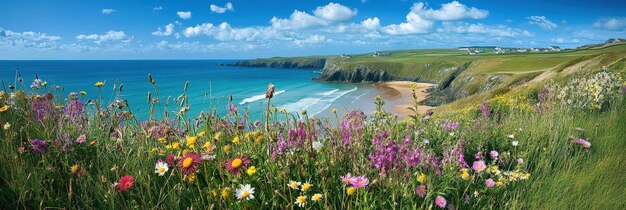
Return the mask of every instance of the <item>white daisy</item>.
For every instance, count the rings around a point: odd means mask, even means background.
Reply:
[[[298,198],[297,196],[296,202],[293,202],[300,207],[304,207],[306,203],[306,198],[308,197],[304,196],[299,196]]]
[[[517,141],[512,141],[512,145],[515,147],[518,146],[519,142]]]
[[[155,168],[155,173],[159,174],[159,176],[163,176],[169,169],[168,165],[165,163],[161,161],[160,161],[156,163]]]
[[[239,189],[236,190],[236,197],[241,200],[247,200],[254,199],[254,189],[256,188],[252,188],[251,185],[247,184],[245,185],[241,184]]]

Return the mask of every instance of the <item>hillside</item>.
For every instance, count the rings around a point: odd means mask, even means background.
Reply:
[[[518,86],[544,81],[564,78],[572,74],[578,74],[589,73],[584,71],[598,70],[604,66],[609,66],[624,59],[626,55],[626,42],[612,42],[608,42],[596,46],[556,52],[535,52],[500,54],[487,53],[476,55],[468,55],[467,51],[452,49],[437,49],[388,51],[390,55],[376,56],[365,54],[347,56],[279,58],[260,59],[238,62],[232,65],[242,66],[259,67],[319,68],[323,65],[322,72],[317,80],[335,82],[366,83],[401,80],[433,83],[437,84],[427,99],[423,103],[429,105],[439,105],[449,103],[465,97],[482,98],[505,93]]]

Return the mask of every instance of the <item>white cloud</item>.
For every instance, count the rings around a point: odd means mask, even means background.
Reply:
[[[190,19],[192,17],[192,13],[189,11],[181,11],[177,12],[177,15],[182,19]]]
[[[293,40],[293,43],[298,46],[303,46],[309,44],[314,44],[321,43],[326,41],[326,37],[323,35],[319,35],[315,34],[317,35],[311,35],[308,37],[304,39],[299,39]]]
[[[461,23],[443,22],[442,27],[437,29],[437,32],[444,33],[465,33],[484,34],[493,37],[531,37],[534,35],[526,30],[524,30],[511,28],[503,25],[492,26],[484,25],[480,23],[474,24],[465,23]]]
[[[159,27],[158,26],[157,31],[152,32],[152,35],[159,36],[168,36],[172,34],[174,30],[174,24],[170,23],[164,27],[165,29],[164,31]]]
[[[414,4],[415,10],[416,13],[425,19],[434,20],[451,21],[455,20],[468,19],[482,19],[488,17],[489,11],[473,7],[469,8],[462,4],[457,1],[453,1],[446,4],[442,4],[440,10],[435,10],[431,8],[427,9],[424,7],[424,3],[420,3]]]
[[[131,40],[131,38],[127,37],[127,36],[124,31],[113,31],[111,30],[104,34],[97,34],[85,35],[83,34],[76,36],[76,39],[81,40],[91,40],[98,44],[109,41],[118,41],[127,42]]]
[[[326,26],[346,21],[350,19],[356,15],[357,11],[356,9],[352,10],[340,4],[330,2],[328,5],[317,7],[313,16],[305,12],[296,10],[291,14],[289,18],[284,19],[284,18],[273,17],[270,22],[273,28],[280,30],[294,30],[307,28],[319,26]]]
[[[626,30],[626,17],[615,17],[613,18],[604,18],[597,21],[593,24],[594,27],[608,30],[612,30],[616,31],[621,30]]]
[[[551,21],[544,16],[531,16],[526,18],[530,20],[529,21],[528,23],[532,25],[537,25],[544,29],[545,30],[552,30],[558,28],[558,25],[555,23]]]
[[[116,10],[112,9],[102,9],[102,14],[110,14],[114,12],[116,12]]]
[[[356,9],[352,10],[349,8],[343,5],[336,3],[331,2],[328,5],[322,6],[317,7],[314,12],[315,16],[331,21],[335,22],[339,22],[346,21],[357,15],[358,11]]]
[[[234,28],[229,25],[226,21],[218,25],[214,25],[211,23],[205,23],[197,25],[193,27],[187,27],[183,32],[184,37],[192,37],[202,35],[210,36],[217,40],[222,41],[254,41],[260,39],[269,39],[277,37],[277,33],[275,30],[268,27],[254,27]]]
[[[406,18],[406,22],[398,24],[394,24],[383,27],[383,31],[389,34],[396,35],[410,34],[425,33],[429,32],[433,25],[433,21],[424,19],[418,14],[423,8],[423,3],[419,2],[421,3],[416,3],[411,7],[411,11],[407,14]]]
[[[562,44],[576,44],[580,42],[580,40],[578,39],[570,39],[562,38],[558,37],[560,38],[555,38],[551,39],[552,44],[553,43]]]
[[[380,28],[380,20],[376,17],[372,18],[369,18],[361,22],[361,25],[365,28],[371,30],[375,30],[379,28]]]
[[[161,6],[157,6],[153,8],[153,11],[159,11],[163,10],[163,7]]]
[[[227,3],[226,3],[224,7],[222,7],[212,4],[210,6],[210,10],[215,13],[219,13],[221,14],[226,12],[227,11],[234,11],[233,3],[229,2]]]
[[[6,30],[0,27],[0,45],[4,48],[16,48],[14,47],[23,48],[41,48],[39,49],[53,48],[57,46],[57,41],[63,39],[59,36],[49,35],[45,33],[29,31],[21,32],[15,32],[10,30]]]

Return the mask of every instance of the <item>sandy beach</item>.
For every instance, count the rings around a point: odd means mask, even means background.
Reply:
[[[428,94],[426,90],[433,86],[433,84],[427,83],[419,83],[407,81],[394,81],[392,82],[388,82],[376,84],[376,87],[380,95],[386,102],[385,109],[394,113],[398,114],[399,118],[402,119],[414,113],[406,108],[413,107],[414,102],[412,95],[414,89],[416,92],[418,101],[422,101],[426,98]],[[432,107],[428,106],[419,106],[418,109],[419,113],[423,114]]]

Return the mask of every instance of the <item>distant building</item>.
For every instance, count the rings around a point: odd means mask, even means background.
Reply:
[[[342,58],[351,58],[352,56],[348,54],[344,54],[346,53],[342,54],[339,56]]]
[[[391,54],[391,52],[389,51],[377,51],[372,55],[375,57],[383,56],[387,56]]]
[[[469,55],[477,55],[481,52],[480,51],[472,49],[469,49],[468,52]]]
[[[561,51],[561,48],[558,46],[550,46],[549,49],[551,51],[555,51],[556,52]]]

